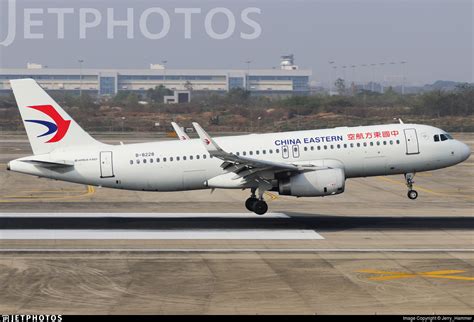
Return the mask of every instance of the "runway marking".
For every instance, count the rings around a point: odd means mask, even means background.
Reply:
[[[190,229],[144,230],[134,230],[120,229],[102,230],[58,229],[5,229],[0,231],[0,240],[217,240],[319,240],[324,238],[313,230],[299,229]]]
[[[256,218],[263,219],[277,219],[275,218],[287,219],[292,218],[284,213],[268,213],[263,216],[248,212],[246,213],[75,213],[49,213],[0,213],[0,218],[68,218],[129,218],[133,219],[138,218],[160,218],[164,219],[171,218],[209,218],[232,219]]]
[[[330,249],[326,248],[316,249],[318,248],[227,248],[229,249],[221,248],[139,248],[16,248],[0,248],[0,253],[14,253],[59,252],[71,252],[94,253],[112,252],[131,253],[246,253],[250,252],[267,253],[284,253],[288,252],[293,253],[441,253],[447,252],[452,253],[474,253],[474,249],[435,249],[431,248],[421,249],[386,249],[334,248]]]
[[[271,198],[271,201],[279,199],[279,198],[278,196],[274,194],[269,192],[267,192],[263,193]]]
[[[474,281],[474,277],[460,276],[456,276],[452,274],[457,274],[464,273],[464,270],[444,270],[425,272],[416,273],[400,272],[396,272],[384,271],[367,269],[358,271],[358,272],[363,273],[381,275],[377,277],[372,277],[368,278],[369,280],[380,281],[408,278],[423,277],[445,279],[461,280],[470,281]]]
[[[40,195],[36,196],[16,195],[8,196],[2,196],[3,199],[0,199],[0,203],[13,203],[17,202],[21,203],[26,202],[35,202],[39,200],[45,200],[49,201],[54,200],[62,200],[82,198],[88,196],[95,194],[95,187],[88,185],[86,192],[77,195],[45,196]],[[56,190],[55,192],[61,193],[62,192],[82,192],[78,190]],[[36,192],[45,192],[40,190],[39,190]],[[23,192],[28,192],[27,190]]]

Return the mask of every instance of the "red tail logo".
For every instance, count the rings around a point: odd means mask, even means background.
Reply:
[[[54,133],[56,134],[45,143],[52,143],[60,141],[66,134],[70,126],[71,120],[64,120],[62,116],[58,113],[52,105],[38,105],[36,106],[27,106],[28,108],[32,108],[41,112],[49,116],[54,122],[54,123],[46,121],[40,120],[25,120],[26,122],[30,122],[44,125],[48,127],[48,131],[38,136],[39,137],[45,136]]]

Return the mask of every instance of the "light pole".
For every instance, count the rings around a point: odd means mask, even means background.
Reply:
[[[360,76],[362,83],[363,86],[363,90],[366,90],[366,83],[364,78],[366,77],[363,76],[365,74],[362,74],[362,76],[361,76]],[[367,64],[361,64],[360,67],[364,67],[364,68],[367,67]],[[363,70],[365,69],[361,69]]]
[[[384,86],[385,78],[383,66],[386,64],[383,62],[381,63],[379,63],[379,64],[381,68],[381,78],[380,83],[381,89],[380,93],[384,94]]]
[[[122,132],[123,134],[124,130],[124,122],[126,118],[122,116],[121,118]]]
[[[356,91],[356,65],[351,65],[352,71],[352,89],[354,95]]]
[[[334,61],[330,61],[328,62],[329,64],[329,79],[328,77],[329,85],[329,94],[331,94],[332,88],[332,79],[331,75],[332,71],[332,65],[336,62]]]
[[[78,60],[80,67],[80,98],[82,98],[82,77],[83,79],[82,74],[82,64],[84,61],[85,60],[81,59],[79,60]]]
[[[401,67],[402,71],[402,95],[404,95],[405,91],[405,72],[404,65],[408,62],[406,61],[402,61],[400,62],[402,69]]]
[[[167,88],[166,87],[165,83],[166,81],[166,66],[167,60],[162,60],[163,69],[164,69],[163,83],[163,87]]]
[[[248,60],[244,62],[247,64],[247,72],[245,86],[247,91],[251,90],[250,89],[249,83],[250,81],[249,72],[250,74],[250,65],[252,61],[251,60]]]
[[[372,78],[371,87],[371,91],[374,92],[374,88],[375,76],[375,68],[376,64],[374,63],[370,64],[370,65],[372,68]]]

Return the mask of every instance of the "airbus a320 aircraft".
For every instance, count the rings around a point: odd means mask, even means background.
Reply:
[[[250,189],[251,194],[245,203],[247,209],[261,215],[269,209],[263,198],[265,191],[276,191],[280,194],[298,197],[311,197],[336,195],[344,192],[346,179],[359,177],[404,174],[410,199],[416,199],[418,194],[413,188],[414,173],[449,167],[467,159],[471,152],[467,145],[454,139],[443,130],[430,126],[414,124],[394,124],[261,134],[255,134],[212,138],[196,123],[192,123],[200,138],[135,144],[108,145],[97,141],[88,134],[32,79],[11,80],[13,90],[34,155],[13,160],[8,163],[8,170],[48,178],[83,184],[120,189],[147,191],[178,191],[214,188],[235,189]]]

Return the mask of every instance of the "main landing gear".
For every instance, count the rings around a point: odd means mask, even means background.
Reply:
[[[409,190],[407,194],[408,198],[412,200],[413,200],[417,199],[418,195],[418,192],[415,190],[413,190],[414,178],[415,174],[413,173],[407,173],[406,172],[405,177],[406,184]]]
[[[263,191],[261,194],[259,191],[259,198],[257,198],[255,193],[257,189],[252,187],[251,191],[252,193],[250,197],[246,200],[245,205],[248,210],[253,212],[257,214],[258,215],[262,215],[266,213],[268,209],[268,205],[267,204],[263,199]]]

